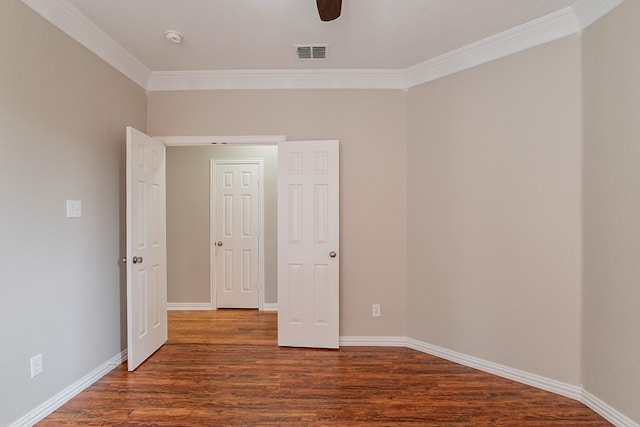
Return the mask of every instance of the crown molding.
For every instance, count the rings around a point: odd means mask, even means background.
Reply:
[[[432,59],[408,68],[406,72],[406,82],[408,88],[440,78],[484,63],[558,39],[580,31],[580,24],[572,8],[569,7],[550,14],[444,54]]]
[[[23,0],[21,1],[62,31],[91,51],[141,87],[145,88],[152,72],[146,66],[116,42],[94,23],[66,0]]]
[[[572,8],[580,23],[581,29],[585,29],[602,17],[621,4],[625,0],[577,0]]]
[[[147,86],[148,91],[208,90],[233,89],[405,89],[404,70],[323,70],[315,69],[313,70],[216,70],[194,71],[155,71],[151,73],[151,77]]]
[[[577,0],[574,5],[431,59],[403,70],[394,69],[360,70],[356,69],[274,70],[215,70],[193,71],[151,71],[66,0],[20,0],[25,4],[136,83],[149,91],[209,90],[232,89],[406,89],[533,47],[579,32],[621,4],[625,0]]]

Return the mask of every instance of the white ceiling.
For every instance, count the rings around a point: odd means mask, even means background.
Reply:
[[[570,6],[574,0],[343,0],[342,16],[333,22],[320,22],[314,0],[67,0],[152,71],[206,70],[307,69],[403,69],[447,52]],[[325,44],[330,44],[330,58],[322,61],[300,61],[294,55],[293,44]],[[180,45],[169,43],[163,35],[169,28],[184,33],[184,42]]]
[[[342,16],[333,22],[322,22],[318,17],[315,0],[21,0],[137,83],[149,90],[310,87],[408,87],[580,31],[624,0],[343,0]],[[303,61],[295,58],[295,44],[329,44],[329,59],[317,61]],[[184,34],[184,42],[177,46],[164,38],[165,30],[176,30]]]

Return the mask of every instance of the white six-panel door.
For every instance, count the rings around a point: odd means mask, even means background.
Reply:
[[[213,161],[212,169],[215,206],[213,252],[215,256],[215,299],[217,308],[259,308],[259,262],[260,206],[259,208],[260,161],[249,162],[231,161]]]
[[[126,234],[127,304],[128,370],[133,370],[165,343],[167,338],[166,220],[165,148],[163,144],[132,128],[127,126],[126,169],[126,180],[127,202],[126,212],[127,230]]]
[[[281,142],[278,147],[278,340],[279,346],[338,348],[339,344],[339,175],[339,156],[338,141]]]

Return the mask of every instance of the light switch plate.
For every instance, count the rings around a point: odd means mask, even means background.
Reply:
[[[82,202],[79,200],[67,200],[67,218],[77,218],[82,217]]]

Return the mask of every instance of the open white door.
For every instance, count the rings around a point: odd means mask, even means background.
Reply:
[[[279,143],[278,150],[278,341],[279,346],[339,348],[339,166],[339,150],[338,141],[302,141]]]
[[[167,330],[166,219],[165,145],[130,127],[127,127],[126,170],[126,182],[127,202],[126,213],[127,231],[126,235],[127,301],[128,368],[131,372],[167,341]]]

